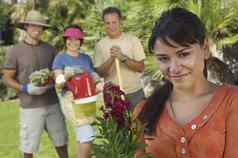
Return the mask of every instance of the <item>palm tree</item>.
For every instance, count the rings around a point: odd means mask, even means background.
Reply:
[[[219,58],[223,60],[222,56],[223,56],[222,48],[226,45],[235,43],[238,39],[238,34],[233,30],[237,30],[238,26],[238,11],[237,2],[233,0],[178,0],[167,0],[168,8],[171,8],[177,6],[185,8],[191,11],[200,17],[206,27],[210,44],[210,50],[212,55]],[[154,74],[159,74],[158,70],[153,71],[157,69],[150,61],[148,67],[146,68],[148,72],[154,72]],[[220,69],[220,71],[225,72],[229,72],[230,75],[234,75],[230,72],[232,71]],[[208,62],[210,63],[218,60],[212,60]],[[223,78],[221,75],[216,78]],[[223,68],[228,68],[227,66],[223,66]],[[209,68],[209,70],[214,70],[213,68]],[[219,72],[218,74],[225,74]],[[233,78],[232,76],[229,78]],[[211,65],[213,64],[208,64]]]
[[[214,56],[219,56],[217,49],[227,44],[232,44],[238,41],[238,35],[232,31],[235,27],[236,29],[238,25],[237,23],[238,19],[237,2],[232,0],[225,1],[223,0],[185,0],[187,1],[183,0],[176,4],[179,5],[188,9],[198,15],[202,20],[205,25],[212,47],[212,52]]]
[[[210,44],[210,49],[212,56],[218,57],[221,61],[228,63],[229,63],[234,60],[234,56],[229,57],[225,59],[224,56],[228,56],[230,55],[226,54],[223,53],[228,53],[222,50],[222,48],[228,45],[231,45],[238,41],[238,37],[237,33],[233,30],[237,30],[238,24],[238,9],[237,2],[233,0],[223,1],[225,0],[205,0],[207,1],[199,0],[189,0],[185,1],[185,0],[177,3],[177,5],[184,7],[190,10],[199,16],[202,20],[206,27]],[[221,71],[216,73],[219,74],[225,74],[220,72],[229,72],[231,76],[233,75],[229,69],[228,71],[228,66],[225,67],[225,66],[220,69],[216,69],[216,71]],[[218,61],[216,60],[212,60],[209,62],[213,62],[214,66],[216,63],[212,61]],[[216,78],[225,78],[221,76],[219,77]],[[231,80],[228,82],[232,82],[232,78]],[[237,60],[238,58],[236,58],[236,62]],[[235,67],[234,65],[231,66]]]

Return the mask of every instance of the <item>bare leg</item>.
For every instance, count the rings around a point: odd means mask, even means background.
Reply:
[[[23,153],[23,157],[26,158],[33,158],[33,154],[31,153]]]
[[[68,154],[67,145],[63,145],[65,146],[55,147],[59,158],[68,158]]]
[[[77,158],[91,158],[91,142],[79,143],[78,141],[77,146]]]

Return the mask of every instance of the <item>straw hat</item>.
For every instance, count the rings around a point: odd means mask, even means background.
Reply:
[[[47,21],[47,17],[46,17],[42,15],[41,14],[41,13],[35,10],[32,10],[28,12],[24,21],[20,21],[18,24],[18,26],[22,29],[24,29],[24,25],[27,24],[31,24],[41,26],[46,28],[51,26],[49,25],[48,25],[46,21]]]

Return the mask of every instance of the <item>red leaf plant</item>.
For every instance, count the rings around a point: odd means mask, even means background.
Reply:
[[[128,115],[128,111],[130,106],[131,105],[129,101],[125,100],[125,94],[121,89],[120,91],[120,87],[111,83],[112,82],[106,82],[103,89],[103,96],[104,100],[105,108],[102,108],[104,118],[106,119],[110,117],[116,122],[119,128],[125,127],[130,128],[130,120],[125,120],[128,119],[126,115]]]

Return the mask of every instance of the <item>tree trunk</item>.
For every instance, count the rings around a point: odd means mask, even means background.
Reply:
[[[36,0],[32,0],[32,9],[36,9]]]
[[[32,9],[36,9],[37,10],[39,8],[40,2],[39,0],[32,0]]]
[[[11,0],[11,4],[17,4],[17,0]]]

